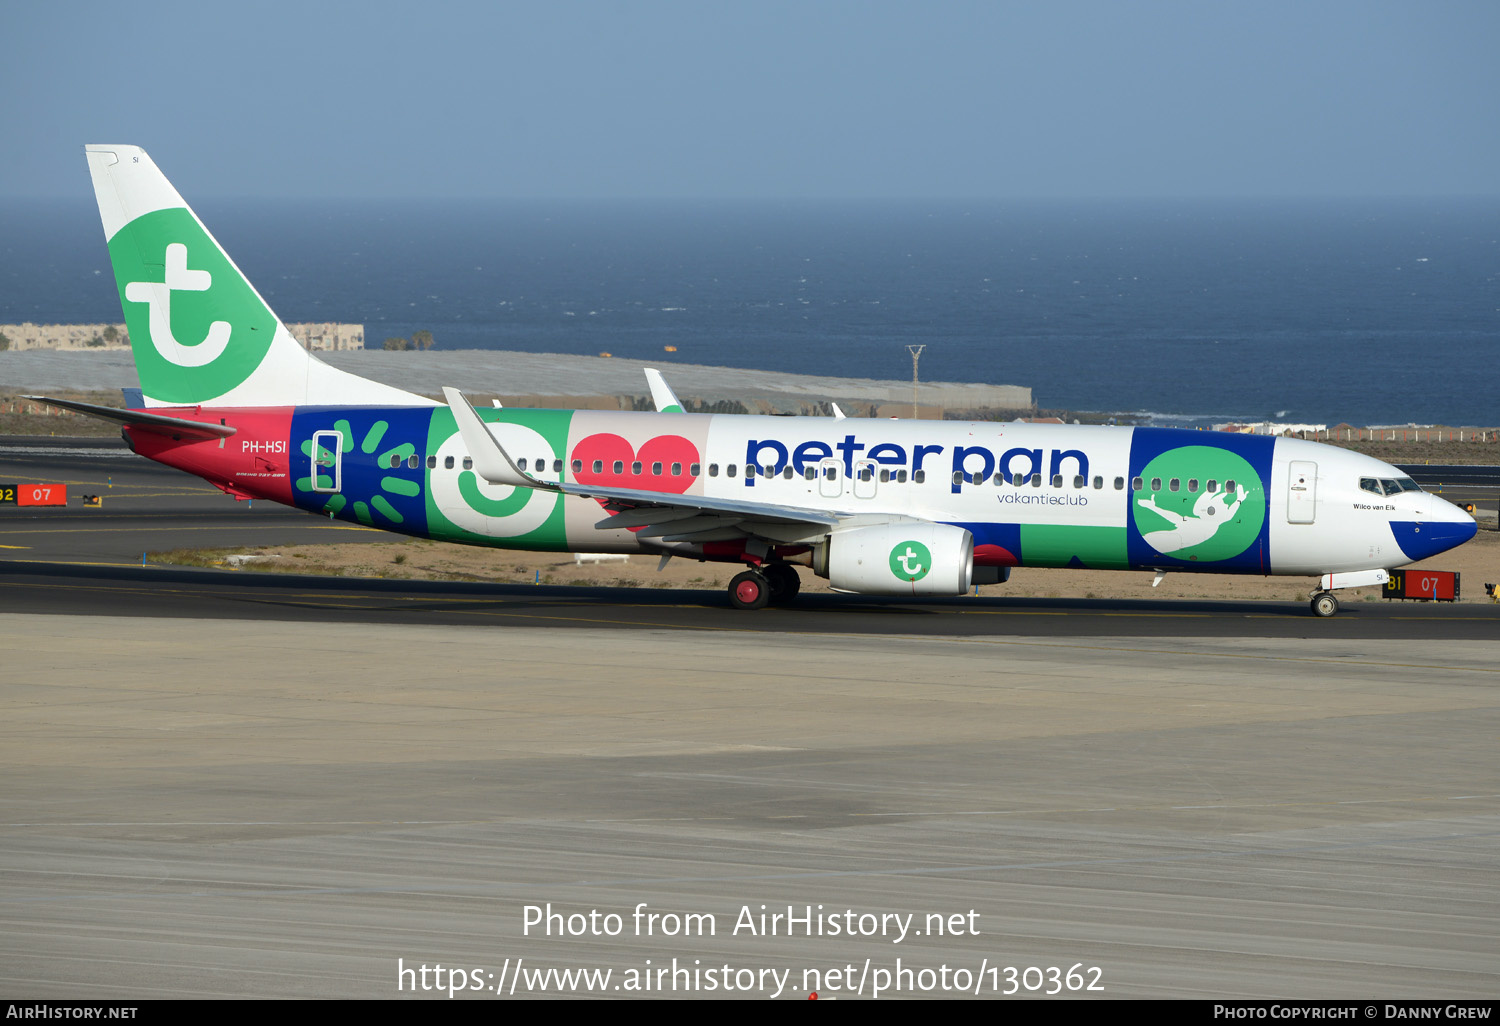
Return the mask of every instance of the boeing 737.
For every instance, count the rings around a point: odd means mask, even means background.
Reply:
[[[1477,532],[1473,517],[1422,489],[1395,468],[1365,455],[1303,440],[1137,427],[687,414],[658,374],[650,381],[659,412],[474,408],[456,388],[443,388],[446,404],[332,368],[298,344],[142,148],[91,144],[86,154],[139,377],[124,410],[50,399],[56,405],[118,421],[135,453],[202,477],[234,497],[269,499],[321,515],[419,537],[511,549],[649,554],[742,565],[728,587],[731,604],[747,610],[794,599],[805,567],[839,591],[890,596],[958,596],[977,584],[1002,582],[1018,566],[1319,577],[1310,608],[1319,617],[1337,613],[1336,589],[1383,584],[1389,569],[1456,547]]]

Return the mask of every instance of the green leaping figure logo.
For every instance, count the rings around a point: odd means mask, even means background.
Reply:
[[[1258,537],[1266,516],[1263,484],[1251,464],[1235,453],[1213,446],[1186,446],[1166,451],[1150,461],[1140,474],[1149,487],[1135,494],[1132,506],[1134,521],[1144,541],[1159,553],[1190,561],[1212,562],[1233,558],[1246,550]]]

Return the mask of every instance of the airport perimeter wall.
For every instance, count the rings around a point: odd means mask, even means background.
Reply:
[[[529,407],[619,409],[649,408],[650,396],[643,370],[648,364],[640,360],[486,350],[387,351],[354,349],[319,353],[324,362],[351,373],[425,395],[439,396],[443,386],[458,386],[481,402],[496,397],[508,405]],[[685,404],[693,412],[827,414],[829,402],[838,402],[850,416],[911,416],[911,382],[807,375],[654,361]],[[105,392],[139,384],[129,351],[102,349],[0,352],[0,398],[22,393]],[[1022,386],[924,381],[920,386],[919,416],[936,418],[948,411],[1010,411],[1012,416],[1032,409],[1032,389]]]
[[[6,341],[0,348],[9,351],[54,350],[60,351],[109,349],[124,350],[129,349],[129,337],[125,324],[37,324],[26,322],[19,324],[0,324],[0,334]],[[364,350],[364,325],[329,322],[309,323],[287,324],[288,331],[307,348],[316,351]]]

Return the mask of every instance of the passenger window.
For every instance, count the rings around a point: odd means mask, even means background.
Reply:
[[[1132,480],[1132,490],[1137,492],[1144,489],[1144,482],[1142,477],[1134,477]]]
[[[830,466],[825,469],[825,477],[829,480],[838,480],[838,468]]]
[[[905,483],[907,480],[907,472],[905,469],[897,470],[896,477],[897,483]]]
[[[816,468],[809,466],[804,469],[803,475],[805,480],[811,481],[816,479],[817,473]]]
[[[1114,490],[1123,490],[1125,482],[1124,477],[1116,477],[1114,480]]]
[[[719,472],[719,467],[717,463],[711,463],[709,466],[709,477],[717,477]]]
[[[428,457],[427,462],[428,469],[437,469],[437,457],[433,455]]]
[[[1082,489],[1085,487],[1086,481],[1084,477],[1080,475],[1074,477],[1073,486],[1076,489]]]
[[[880,477],[879,479],[882,484],[890,481],[890,472],[887,468],[880,471]]]
[[[912,483],[919,484],[925,483],[926,474],[925,470],[917,470],[912,473]]]
[[[689,472],[691,476],[696,477],[700,476],[701,472],[701,465],[698,463],[694,463],[690,465],[690,470]]]
[[[1151,482],[1151,490],[1154,492],[1160,492],[1162,485],[1162,479],[1158,478],[1153,478]]]
[[[408,469],[418,469],[420,465],[420,459],[421,458],[414,454],[409,456],[407,462]]]
[[[1013,474],[1011,483],[1015,486],[1021,486],[1025,481],[1025,476],[1017,472]]]
[[[623,461],[618,460],[613,462],[612,471],[614,475],[620,475],[623,473],[624,467]]]
[[[631,467],[631,473],[634,475],[641,475],[643,468],[643,464],[639,461],[633,461]]]
[[[462,467],[466,470],[472,470],[473,466],[473,460],[471,456],[466,456],[463,458]]]
[[[1227,480],[1225,483],[1225,490],[1226,494],[1233,494],[1236,490],[1236,483],[1232,480]]]
[[[1217,490],[1217,479],[1209,479],[1206,483],[1205,490],[1211,494]]]
[[[518,465],[520,470],[524,472],[528,469],[528,460],[525,458],[521,458]]]
[[[1031,476],[1030,483],[1032,487],[1040,487],[1042,482],[1042,476],[1038,473]]]
[[[603,464],[601,460],[593,461],[592,469],[594,474],[600,474],[603,470]]]
[[[1195,494],[1198,492],[1198,486],[1199,482],[1198,479],[1189,479],[1188,484],[1188,492]]]
[[[962,472],[954,472],[952,476],[952,483],[956,485],[964,482],[967,476]]]
[[[747,464],[745,467],[745,477],[748,479],[752,479],[756,476],[757,470],[756,466],[752,464]]]
[[[675,462],[671,464],[671,476],[681,476],[682,472],[682,464],[679,462]]]
[[[737,473],[737,464],[727,464],[725,470],[727,477],[732,478],[736,477]]]
[[[1172,492],[1176,492],[1180,490],[1180,479],[1174,478],[1169,480],[1169,490]]]
[[[392,454],[388,459],[388,466],[391,468],[395,468],[399,466],[401,461],[400,455]]]
[[[1104,480],[1102,476],[1095,476],[1093,479],[1093,484],[1092,486],[1094,490],[1102,490],[1104,486]]]
[[[767,465],[761,469],[762,475],[769,478],[775,477],[777,473],[776,469],[774,465]],[[674,469],[673,474],[679,473],[680,464],[673,464]]]
[[[582,471],[582,461],[578,459],[574,459],[572,462],[572,471],[576,474]]]
[[[552,468],[554,473],[561,473],[563,468],[563,461],[560,459],[554,459]]]
[[[659,476],[662,474],[663,464],[660,462],[653,462],[651,469],[651,474],[654,476]]]
[[[455,458],[452,456],[446,456],[444,462],[444,469],[453,469],[455,465]]]
[[[1063,479],[1062,475],[1053,475],[1052,479],[1051,486],[1055,488],[1061,488],[1063,483]]]

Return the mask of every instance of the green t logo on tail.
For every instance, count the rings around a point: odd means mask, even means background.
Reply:
[[[930,551],[925,545],[917,541],[908,541],[897,544],[890,553],[889,563],[892,573],[901,580],[916,581],[925,577],[932,567],[932,559]]]
[[[276,333],[277,320],[187,209],[175,208],[146,213],[121,229],[108,243],[143,392],[158,401],[187,405],[209,401],[224,395],[245,381],[263,360]]]

